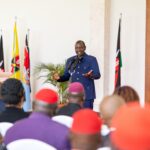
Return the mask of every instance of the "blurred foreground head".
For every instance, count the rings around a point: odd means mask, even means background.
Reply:
[[[127,105],[125,105],[118,110],[112,120],[112,127],[116,128],[116,129],[111,135],[112,142],[120,149],[123,150],[149,150],[150,148],[150,134],[149,130],[150,124],[150,105],[145,105],[145,107],[143,108],[138,104],[140,103],[131,103]]]
[[[102,102],[100,104],[100,113],[102,118],[104,122],[107,126],[110,126],[111,122],[112,119],[117,110],[123,105],[125,104],[125,102],[123,98],[119,96],[115,95],[110,95],[112,96],[107,96],[103,98]]]
[[[77,111],[73,116],[73,122],[70,133],[70,137],[72,149],[93,150],[95,150],[100,146],[101,140],[100,132],[102,123],[101,119],[99,117],[96,112],[95,112],[90,109],[84,109]]]

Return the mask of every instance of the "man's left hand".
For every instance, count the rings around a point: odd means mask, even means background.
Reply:
[[[90,70],[90,71],[84,74],[84,76],[88,78],[92,77],[92,74],[93,70]]]

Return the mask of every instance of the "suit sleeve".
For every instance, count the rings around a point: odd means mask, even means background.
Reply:
[[[65,67],[65,70],[63,75],[59,77],[61,78],[60,79],[56,81],[60,82],[64,82],[69,80],[70,76],[70,74],[68,70],[69,61],[67,60]]]
[[[91,67],[93,71],[93,73],[91,78],[94,79],[99,79],[101,76],[98,64],[97,60],[94,56],[91,64]]]

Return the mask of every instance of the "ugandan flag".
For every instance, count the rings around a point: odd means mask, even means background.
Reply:
[[[12,55],[11,68],[11,73],[12,73],[11,77],[14,78],[21,80],[19,79],[21,79],[20,68],[20,64],[19,49],[18,40],[17,25],[15,21],[14,30],[13,45]]]
[[[116,57],[115,73],[115,88],[117,88],[121,86],[121,73],[122,61],[121,54],[120,45],[120,41],[121,27],[121,19],[120,17],[119,22],[118,35],[117,42]]]

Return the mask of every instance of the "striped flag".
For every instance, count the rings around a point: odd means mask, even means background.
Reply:
[[[4,64],[4,58],[3,45],[3,38],[1,34],[0,43],[0,71],[4,72],[5,71]]]
[[[121,27],[121,17],[119,20],[118,36],[117,43],[116,55],[116,59],[115,74],[115,88],[119,87],[120,85],[121,87],[121,73],[122,61],[121,54],[120,45],[120,41]]]
[[[28,40],[28,36],[27,34],[25,40],[24,55],[24,68],[23,79],[23,83],[25,91],[25,96],[26,100],[23,107],[25,111],[27,111],[31,110],[31,101],[30,94],[31,90],[30,83],[30,56],[29,45]]]
[[[18,36],[17,29],[17,25],[15,21],[14,30],[13,45],[12,55],[11,68],[11,73],[12,73],[11,77],[14,78],[21,80],[19,79],[21,79],[20,66],[20,62],[19,51]]]
[[[23,81],[24,83],[30,86],[30,54],[28,42],[28,36],[26,35],[25,43],[24,52],[24,68]]]

